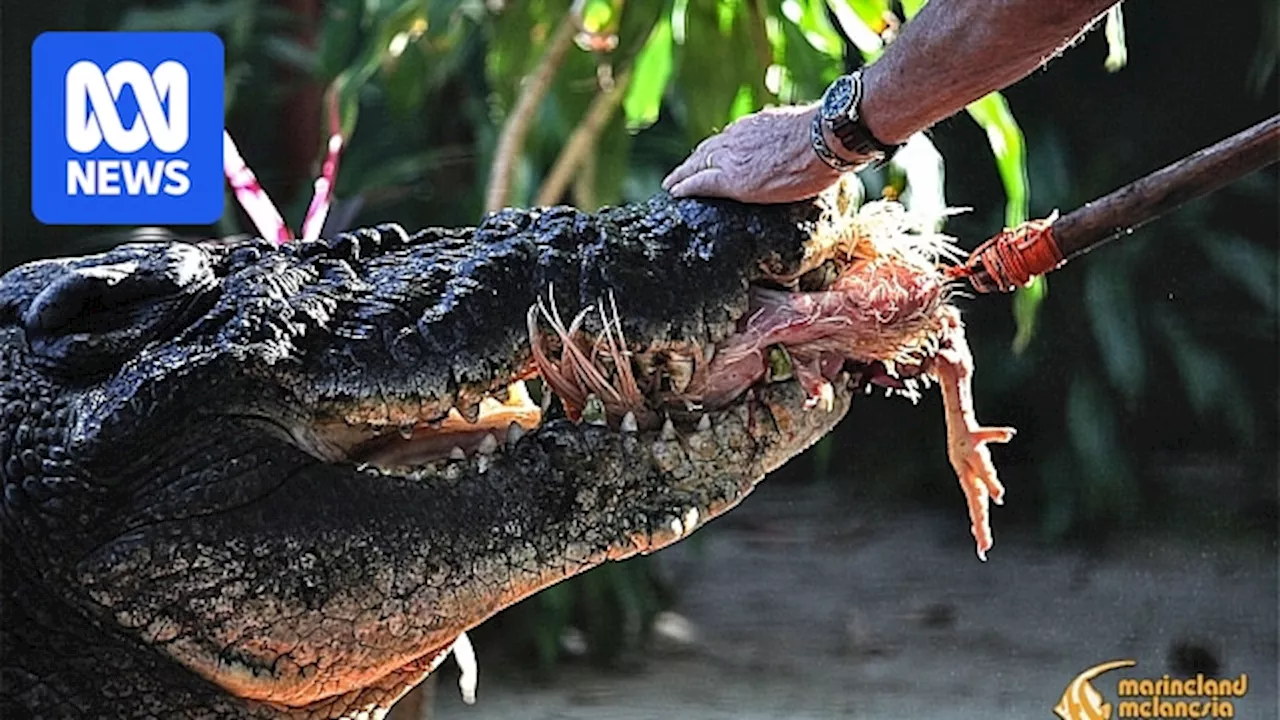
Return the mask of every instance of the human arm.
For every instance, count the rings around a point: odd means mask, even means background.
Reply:
[[[1090,27],[1114,0],[934,0],[912,20],[879,60],[864,70],[860,113],[867,128],[881,143],[895,144],[953,114],[987,93],[1006,87],[1039,68]],[[662,186],[677,196],[717,196],[758,203],[790,202],[813,196],[838,178],[840,173],[823,162],[812,150],[808,133],[817,105],[767,110],[743,118],[701,143],[691,156],[665,179]],[[838,140],[828,134],[828,144],[839,150]]]

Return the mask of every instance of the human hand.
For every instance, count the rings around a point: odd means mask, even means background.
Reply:
[[[676,197],[722,197],[750,203],[767,204],[793,202],[813,197],[837,181],[842,173],[829,166],[816,155],[810,142],[810,129],[817,106],[775,108],[767,109],[739,119],[719,133],[704,140],[687,159],[664,179],[662,187]]]

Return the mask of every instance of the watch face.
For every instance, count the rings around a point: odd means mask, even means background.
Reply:
[[[843,75],[838,78],[828,89],[824,95],[821,110],[822,118],[829,122],[834,121],[841,117],[846,115],[853,98],[853,82],[849,76]]]

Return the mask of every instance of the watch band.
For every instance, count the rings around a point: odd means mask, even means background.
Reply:
[[[824,94],[820,111],[815,117],[814,148],[816,153],[831,165],[822,151],[835,155],[845,167],[864,165],[870,162],[882,162],[891,157],[898,147],[884,144],[874,137],[861,118],[860,111],[863,90],[862,69],[840,77],[829,86]],[[829,130],[837,140],[846,157],[839,157],[825,140],[823,129]],[[846,155],[852,155],[854,159],[848,159]],[[822,141],[820,150],[819,137]]]
[[[824,135],[825,124],[821,113],[815,113],[811,128],[811,144],[815,153],[829,166],[838,171],[846,171],[854,168],[862,163],[845,160],[834,153],[828,144]]]

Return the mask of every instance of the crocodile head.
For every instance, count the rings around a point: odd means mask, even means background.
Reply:
[[[539,377],[529,343],[528,309],[550,293],[568,314],[612,296],[636,346],[709,346],[731,335],[747,309],[749,284],[766,273],[793,274],[805,261],[812,207],[762,208],[661,199],[591,215],[564,208],[493,213],[477,228],[406,233],[390,226],[277,248],[261,240],[124,245],[100,255],[38,262],[13,270],[0,280],[0,470],[3,474],[4,656],[0,708],[99,717],[160,715],[343,717],[386,707],[433,668],[462,632],[530,593],[603,562],[659,549],[737,503],[764,474],[817,439],[841,417],[852,387],[841,383],[833,412],[810,413],[796,383],[777,383],[663,427],[578,422],[531,403],[517,381]]]
[[[125,245],[100,255],[32,263],[0,278],[0,455],[4,581],[0,710],[74,717],[352,717],[385,709],[435,667],[467,628],[540,589],[601,563],[659,549],[733,506],[767,473],[821,437],[841,418],[860,382],[907,389],[893,362],[925,372],[946,335],[944,287],[937,272],[901,278],[824,234],[816,205],[764,208],[658,197],[647,203],[586,214],[566,208],[496,212],[475,228],[407,233],[391,225],[279,248],[260,240]],[[889,346],[833,353],[835,335],[795,319],[854,318],[851,308],[803,309],[792,300],[818,298],[882,271],[911,296],[910,312],[876,321],[875,332],[916,322]],[[523,382],[536,379],[554,405],[533,402]]]

